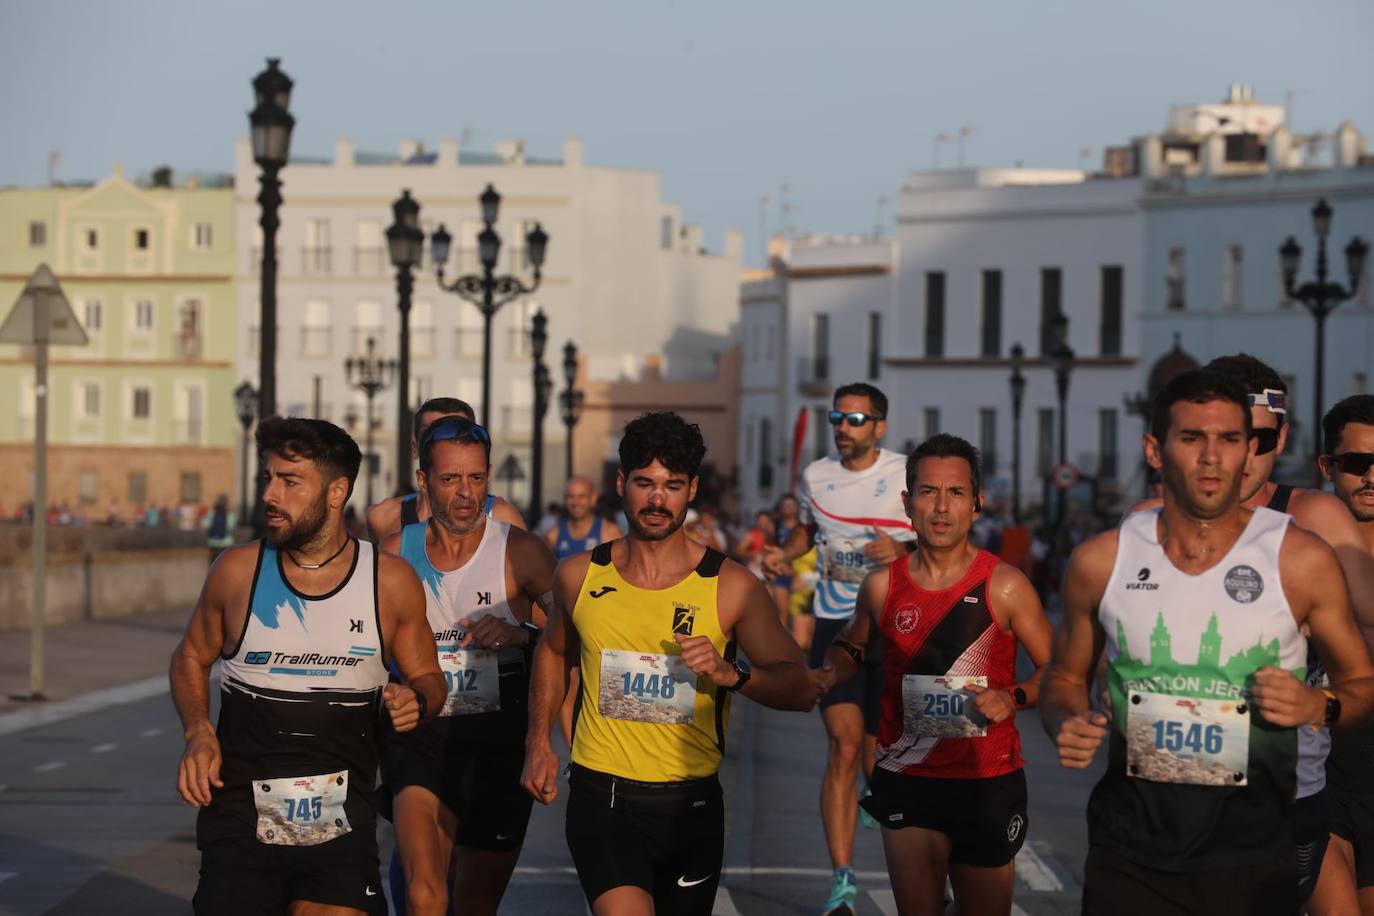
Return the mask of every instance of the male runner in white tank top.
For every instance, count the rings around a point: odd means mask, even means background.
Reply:
[[[347,535],[341,517],[362,459],[358,447],[343,430],[322,420],[268,418],[255,433],[266,485],[267,540],[228,548],[213,565],[186,632],[171,660],[171,693],[185,730],[186,748],[179,767],[178,790],[185,803],[199,807],[196,839],[203,856],[194,907],[198,915],[303,911],[340,916],[375,911],[383,897],[378,871],[373,792],[377,771],[376,726],[383,705],[395,730],[407,731],[443,705],[444,684],[426,619],[421,583],[407,564]],[[222,662],[222,702],[217,729],[209,721],[209,674],[216,661]],[[387,665],[396,667],[404,683],[387,683]]]
[[[1239,503],[1243,470],[1254,449],[1245,388],[1224,373],[1194,370],[1171,381],[1156,399],[1145,453],[1151,466],[1161,469],[1165,488],[1163,509],[1131,514],[1120,526],[1088,541],[1074,553],[1065,581],[1065,617],[1041,694],[1042,717],[1066,767],[1087,767],[1104,738],[1111,737],[1109,767],[1089,802],[1089,854],[1085,872],[1083,913],[1119,916],[1157,912],[1292,914],[1299,905],[1293,817],[1297,756],[1296,727],[1360,723],[1374,711],[1374,668],[1358,634],[1335,556],[1327,545],[1271,509],[1246,510]],[[1089,706],[1088,684],[1105,644],[1112,717]],[[1301,631],[1309,631],[1326,664],[1331,686],[1323,691],[1303,684],[1307,652]]]

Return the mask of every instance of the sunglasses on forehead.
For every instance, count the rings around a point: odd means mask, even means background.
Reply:
[[[452,416],[438,419],[428,427],[424,434],[421,444],[422,448],[433,444],[434,442],[452,440],[478,443],[490,448],[491,442],[488,431],[481,425],[462,417]]]
[[[840,426],[843,422],[854,428],[860,427],[870,421],[882,421],[884,417],[857,411],[851,412],[844,412],[837,410],[831,410],[828,414],[828,422],[833,426]]]
[[[1347,452],[1338,454],[1329,454],[1324,457],[1330,467],[1338,468],[1340,472],[1351,475],[1361,477],[1365,476],[1374,464],[1374,453],[1366,452]]]

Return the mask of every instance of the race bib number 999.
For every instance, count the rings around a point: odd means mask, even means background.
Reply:
[[[1127,704],[1127,773],[1134,777],[1158,782],[1218,786],[1242,786],[1247,785],[1249,725],[1248,707],[1243,699],[1201,699],[1146,692],[1131,692]]]
[[[914,738],[974,738],[986,736],[987,720],[976,711],[973,705],[974,695],[965,691],[965,687],[971,685],[986,687],[988,679],[984,676],[956,676],[904,675],[902,683],[903,713],[903,731],[906,736]]]
[[[344,804],[347,797],[347,770],[336,773],[302,777],[289,777],[253,781],[254,802],[257,814],[256,837],[260,842],[273,845],[300,846],[318,845],[350,832],[351,828],[344,810]]]
[[[872,566],[863,549],[866,539],[838,538],[826,541],[823,554],[823,566],[825,578],[833,582],[860,583]]]
[[[662,724],[690,724],[694,719],[696,677],[680,656],[605,649],[601,653],[600,680],[598,694],[598,708],[602,717]]]

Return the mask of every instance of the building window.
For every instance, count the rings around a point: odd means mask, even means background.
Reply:
[[[941,431],[940,424],[940,408],[928,407],[923,409],[923,418],[924,436],[927,440]]]
[[[1099,410],[1099,432],[1098,453],[1100,457],[1099,477],[1108,480],[1116,480],[1118,472],[1118,453],[1117,449],[1118,431],[1118,411],[1114,408],[1104,408]]]
[[[749,464],[753,462],[754,448],[755,422],[753,416],[746,420],[745,433],[743,439],[744,452],[743,457],[745,464]]]
[[[95,228],[89,228],[84,231],[84,240],[86,249],[90,251],[97,251],[99,248],[99,230]]]
[[[140,471],[128,473],[127,480],[127,500],[133,504],[141,504],[147,501],[147,473]]]
[[[925,277],[926,282],[925,297],[925,355],[929,358],[938,358],[944,356],[945,302],[945,274],[941,272],[926,272]]]
[[[140,299],[135,302],[134,315],[134,329],[139,332],[152,332],[154,325],[153,301],[146,299]]]
[[[201,503],[201,473],[194,471],[183,471],[180,475],[180,503],[185,504],[195,505]]]
[[[1101,267],[1100,286],[1100,339],[1099,344],[1100,354],[1104,356],[1119,356],[1122,351],[1123,283],[1123,268],[1116,265],[1105,265]]]
[[[78,497],[80,502],[88,505],[96,503],[99,497],[99,476],[96,470],[84,470],[79,472],[78,483]]]
[[[867,357],[868,377],[871,381],[878,379],[880,374],[881,352],[881,313],[873,312],[869,314],[868,331],[868,340]]]
[[[197,250],[207,250],[211,248],[213,236],[212,229],[212,224],[207,222],[201,222],[195,224],[193,232],[193,247]]]
[[[301,343],[301,356],[330,356],[332,349],[331,307],[329,301],[312,299],[306,301]]]
[[[1062,269],[1053,267],[1041,268],[1040,275],[1040,352],[1042,356],[1049,356],[1053,354],[1060,343],[1055,334],[1054,328],[1055,320],[1062,315]]]
[[[138,228],[134,230],[134,246],[136,250],[143,251],[148,250],[150,243],[150,231],[146,228]]]
[[[1169,248],[1166,278],[1166,309],[1171,310],[1183,310],[1185,306],[1185,249],[1181,247]]]
[[[670,216],[662,216],[660,226],[660,242],[661,248],[668,250],[673,247],[673,218]]]
[[[103,325],[103,311],[101,299],[87,299],[84,303],[84,328],[89,332],[99,332]]]
[[[826,457],[829,448],[830,438],[830,427],[828,421],[829,406],[814,406],[813,411],[813,442],[814,458],[818,459]]]
[[[982,472],[985,477],[990,477],[996,474],[997,468],[997,438],[996,421],[997,411],[993,408],[979,408],[978,415],[979,443],[978,447],[981,454]]]
[[[1002,303],[1002,272],[998,270],[983,270],[981,274],[982,294],[981,339],[981,356],[986,357],[996,357],[1000,355],[1001,347]]]
[[[31,221],[29,224],[29,241],[30,247],[38,248],[46,246],[46,223],[43,221]]]
[[[1036,447],[1036,469],[1037,475],[1042,477],[1048,474],[1055,463],[1054,455],[1056,411],[1052,408],[1038,408],[1036,415],[1036,426],[1037,430]]]
[[[326,219],[312,219],[305,222],[305,245],[302,252],[302,272],[309,275],[327,275],[331,273],[331,261],[332,255],[330,222]]]
[[[1222,298],[1223,309],[1234,310],[1242,308],[1242,282],[1243,250],[1242,246],[1235,244],[1227,245],[1225,255]]]
[[[137,420],[148,420],[151,415],[151,390],[146,387],[137,387],[132,390],[131,417]]]
[[[101,408],[101,388],[99,382],[84,382],[79,385],[78,392],[80,396],[78,406],[81,419],[95,420],[100,418]]]
[[[829,315],[825,313],[818,313],[813,316],[813,364],[812,368],[815,381],[821,382],[828,381],[830,377],[829,348]]]

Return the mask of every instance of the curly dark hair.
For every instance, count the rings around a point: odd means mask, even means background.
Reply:
[[[358,445],[342,428],[323,420],[293,417],[271,417],[258,424],[255,436],[260,462],[270,453],[289,460],[305,459],[312,461],[328,482],[343,476],[348,479],[350,497],[359,471],[362,458]]]
[[[1333,406],[1322,419],[1324,453],[1333,455],[1340,442],[1346,425],[1350,423],[1357,423],[1374,426],[1374,395],[1362,394],[1347,397]]]
[[[1277,371],[1259,359],[1247,353],[1239,353],[1231,355],[1218,357],[1209,362],[1204,368],[1234,377],[1245,386],[1247,393],[1260,394],[1266,389],[1273,389],[1287,394],[1289,388]],[[1276,414],[1279,428],[1286,424],[1287,414]]]
[[[1204,368],[1184,372],[1174,378],[1156,395],[1152,407],[1150,433],[1162,444],[1167,436],[1171,421],[1171,409],[1174,403],[1184,402],[1203,404],[1216,401],[1228,401],[1240,407],[1244,418],[1244,426],[1247,437],[1253,434],[1249,397],[1244,382],[1228,372]]]
[[[963,458],[969,465],[975,511],[982,512],[982,480],[981,457],[978,449],[966,440],[948,433],[941,433],[930,437],[920,444],[908,457],[905,472],[907,493],[913,493],[920,461],[926,457],[945,458]]]
[[[674,473],[685,473],[691,478],[697,477],[707,449],[699,425],[688,422],[672,411],[644,413],[626,424],[619,447],[620,468],[626,473],[646,467],[656,460]]]

